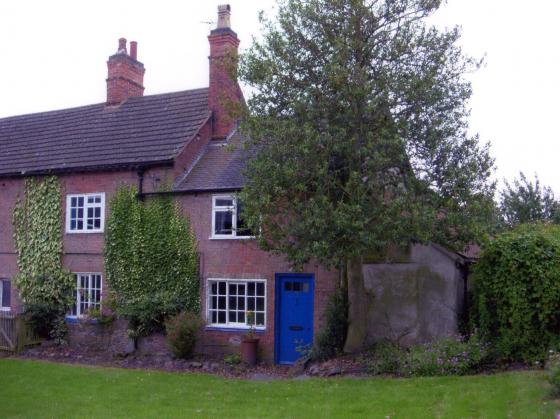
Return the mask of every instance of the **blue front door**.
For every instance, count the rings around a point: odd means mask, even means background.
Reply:
[[[313,274],[276,274],[276,362],[280,364],[292,364],[299,359],[304,351],[310,348],[313,342],[313,323],[314,283]]]

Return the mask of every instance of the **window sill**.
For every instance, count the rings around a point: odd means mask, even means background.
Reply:
[[[85,317],[70,316],[66,316],[65,319],[66,323],[73,324],[96,324],[99,322],[95,319],[92,319]]]
[[[104,232],[104,230],[92,230],[74,231],[68,231],[67,229],[66,234],[73,234],[71,235],[78,234],[103,234]]]
[[[249,326],[245,328],[241,327],[229,327],[225,326],[211,325],[212,326],[207,326],[206,325],[205,330],[210,331],[215,331],[235,333],[248,333],[250,330]],[[266,332],[266,328],[255,328],[254,333],[258,334],[262,334]]]
[[[11,307],[0,307],[0,312],[11,312]]]
[[[210,235],[209,240],[253,240],[257,238],[254,236],[245,236],[241,237],[235,236],[211,236]]]

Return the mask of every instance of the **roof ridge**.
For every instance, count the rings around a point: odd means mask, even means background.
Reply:
[[[94,109],[101,106],[105,107],[107,102],[98,102],[98,103],[76,106],[45,111],[41,111],[21,114],[11,115],[3,117],[0,117],[0,123],[9,121],[9,120],[27,117],[37,117],[43,115],[50,115],[62,112],[66,112],[75,110],[78,111],[82,111],[88,108]],[[127,103],[140,101],[141,99],[167,96],[178,95],[182,93],[201,92],[208,91],[209,87],[205,87],[201,88],[191,89],[163,93],[159,93],[126,99],[122,104],[110,107],[118,110],[123,104]]]

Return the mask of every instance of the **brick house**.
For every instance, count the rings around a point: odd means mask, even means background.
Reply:
[[[144,96],[144,66],[137,58],[137,44],[120,38],[117,52],[108,58],[107,98],[104,103],[68,109],[4,118],[0,120],[0,304],[3,311],[17,311],[22,307],[12,281],[17,269],[13,238],[12,213],[17,197],[23,193],[24,179],[31,176],[57,175],[63,188],[64,267],[75,274],[78,288],[88,292],[78,293],[76,304],[68,318],[78,323],[88,308],[102,306],[106,292],[103,253],[105,220],[108,216],[108,203],[121,183],[136,185],[143,196],[154,195],[161,182],[173,183],[173,194],[191,221],[199,246],[202,313],[206,320],[201,347],[203,351],[220,352],[232,350],[247,329],[245,309],[255,310],[263,359],[289,364],[298,357],[296,346],[310,344],[321,327],[325,302],[338,280],[338,274],[309,263],[301,274],[292,274],[285,260],[259,250],[250,236],[238,225],[236,192],[243,187],[243,157],[241,151],[231,152],[228,144],[242,139],[224,106],[226,100],[243,101],[242,93],[236,81],[232,80],[221,64],[226,54],[237,50],[240,41],[230,26],[230,6],[219,6],[217,28],[210,32],[209,87],[193,90]]]

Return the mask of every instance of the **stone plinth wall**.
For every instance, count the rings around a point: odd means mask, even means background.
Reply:
[[[367,343],[372,344],[381,340],[389,340],[404,346],[431,341],[440,337],[450,336],[458,333],[458,327],[464,304],[464,277],[460,267],[462,260],[459,256],[436,245],[413,245],[410,250],[407,260],[400,263],[391,263],[369,264],[364,266],[364,279],[366,289],[370,295],[371,302],[368,312],[368,324]]]

